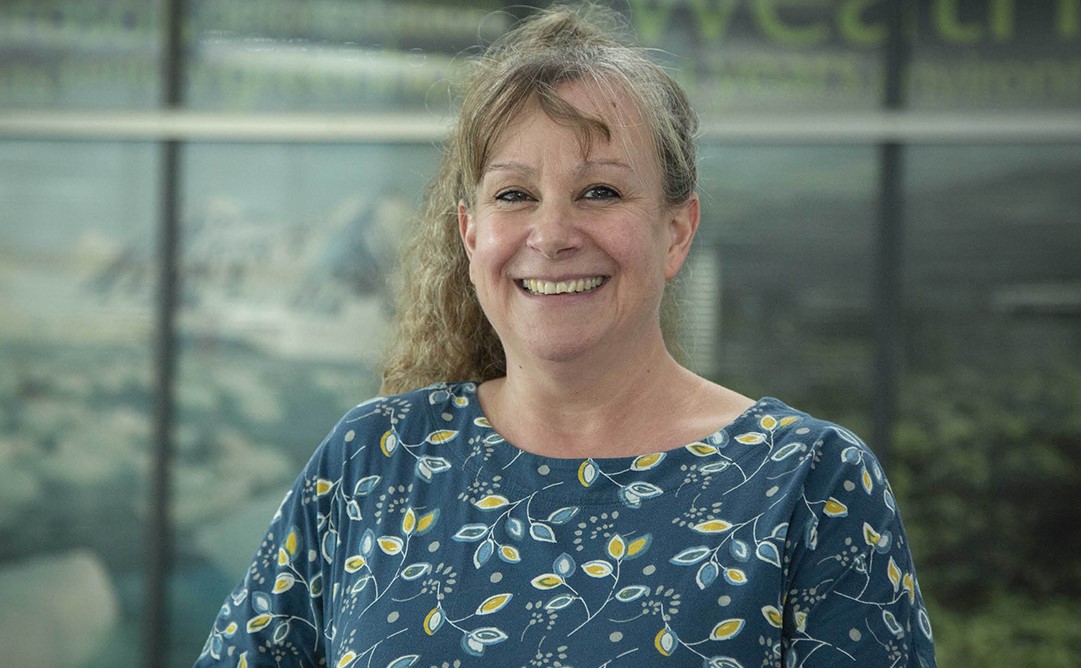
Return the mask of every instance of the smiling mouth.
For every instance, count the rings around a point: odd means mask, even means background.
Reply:
[[[518,281],[522,288],[530,294],[539,295],[551,295],[583,293],[592,291],[600,287],[607,280],[602,276],[555,282],[538,279],[522,279]]]

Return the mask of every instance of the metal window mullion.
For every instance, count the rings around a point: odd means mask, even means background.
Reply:
[[[150,488],[150,513],[147,530],[147,586],[143,634],[143,665],[149,668],[164,668],[167,659],[168,595],[173,547],[172,498],[171,482],[174,421],[174,397],[177,348],[176,316],[179,300],[179,214],[180,142],[174,138],[161,141],[158,261],[158,299],[156,303],[154,434]],[[182,93],[183,50],[182,45],[183,0],[163,0],[162,105],[166,111],[180,108]]]
[[[878,458],[885,463],[893,455],[893,430],[897,412],[903,300],[902,276],[904,236],[903,185],[903,166],[905,147],[900,141],[884,141],[879,147],[879,193],[877,229],[875,234],[873,311],[874,323],[874,358],[872,382],[871,439]],[[886,112],[898,112],[906,106],[904,86],[910,53],[906,27],[906,0],[890,0],[887,6],[888,37],[884,49],[884,85],[883,106]]]

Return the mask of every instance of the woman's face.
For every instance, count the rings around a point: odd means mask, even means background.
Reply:
[[[611,141],[594,134],[587,154],[574,128],[551,120],[536,103],[530,104],[507,128],[481,175],[472,209],[459,203],[459,228],[470,262],[470,275],[482,307],[504,345],[509,367],[536,359],[564,362],[597,352],[632,354],[646,342],[660,341],[659,306],[666,281],[675,276],[685,258],[698,223],[698,197],[674,207],[664,203],[660,167],[646,127],[633,102],[624,94],[602,94],[597,87],[580,82],[562,85],[559,96],[587,115],[604,119],[611,130]]]

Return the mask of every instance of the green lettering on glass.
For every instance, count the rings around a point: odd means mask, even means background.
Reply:
[[[959,0],[937,0],[933,6],[933,22],[939,35],[947,41],[956,44],[974,44],[982,38],[982,31],[980,26],[972,24],[965,25],[960,22],[959,13]]]
[[[1014,0],[991,0],[989,22],[990,32],[996,42],[1009,42],[1015,34],[1015,20],[1016,12]]]
[[[691,9],[701,36],[705,40],[718,44],[722,42],[728,31],[732,16],[739,3],[739,0],[691,0]]]
[[[818,45],[826,41],[829,37],[829,29],[828,25],[820,23],[801,26],[796,26],[783,22],[779,14],[779,5],[785,4],[789,7],[822,7],[824,3],[820,0],[755,0],[753,7],[757,21],[764,34],[773,41],[787,46],[798,47],[806,47]]]
[[[882,0],[847,0],[839,9],[837,18],[839,31],[845,42],[857,46],[878,46],[884,43],[887,35],[887,31],[884,25],[866,23],[864,15],[869,5],[879,4]]]
[[[1057,7],[1056,18],[1057,31],[1060,38],[1067,40],[1075,38],[1081,33],[1081,0],[1059,0]]]

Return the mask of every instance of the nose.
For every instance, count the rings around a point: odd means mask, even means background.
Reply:
[[[571,254],[582,246],[583,237],[571,206],[554,203],[549,200],[540,206],[535,213],[526,245],[549,259],[556,259]]]

